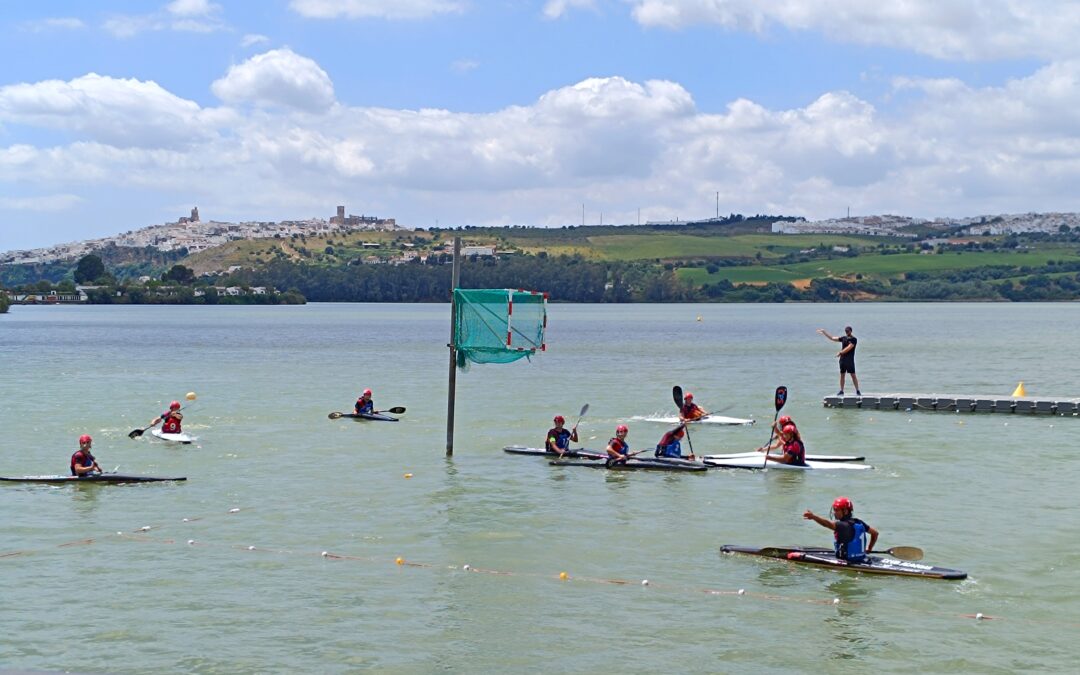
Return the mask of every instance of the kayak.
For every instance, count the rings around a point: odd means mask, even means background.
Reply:
[[[535,448],[523,446],[505,446],[502,451],[511,454],[537,456],[545,456],[553,458],[557,458],[557,453],[548,452],[545,448]],[[562,455],[564,457],[594,460],[606,458],[606,453],[581,449],[567,451]]]
[[[707,466],[721,468],[758,469],[802,471],[813,470],[868,470],[873,468],[871,465],[847,462],[822,462],[807,460],[805,465],[793,465],[770,461],[765,467],[765,461],[761,453],[753,453],[757,456],[740,457],[729,459],[714,459],[710,456],[706,456],[703,461]]]
[[[347,413],[340,416],[343,418],[350,418],[356,421],[383,421],[394,422],[399,421],[398,419],[381,413]]]
[[[864,562],[847,561],[836,558],[832,549],[813,547],[778,547],[758,548],[729,545],[723,545],[720,550],[722,554],[740,554],[774,558],[791,562],[865,573],[901,576],[909,576],[934,579],[958,580],[967,578],[967,572],[909,561],[900,560],[886,555],[870,554]]]
[[[752,419],[748,419],[729,417],[718,415],[709,415],[703,418],[690,421],[691,424],[739,425],[752,425],[756,421]],[[669,416],[635,416],[630,419],[651,422],[669,424],[680,424],[680,420],[676,414]]]
[[[119,474],[115,473],[104,473],[79,477],[68,475],[49,475],[14,477],[0,477],[0,481],[22,483],[54,484],[75,483],[125,483],[148,482],[179,481],[186,481],[187,477],[165,477]]]
[[[152,436],[164,441],[185,444],[191,444],[196,438],[184,433],[166,433],[156,428],[151,431]]]
[[[553,466],[579,466],[606,469],[617,471],[639,470],[670,471],[706,471],[707,467],[703,463],[686,460],[676,460],[658,461],[654,459],[630,459],[623,462],[610,465],[603,461],[574,460],[564,461],[552,461],[548,463]]]
[[[864,456],[819,455],[812,455],[808,454],[804,457],[806,461],[821,462],[858,462],[866,460]],[[756,457],[760,462],[762,459],[762,453],[756,452],[707,455],[702,458],[707,463],[711,460],[719,462],[731,460]]]

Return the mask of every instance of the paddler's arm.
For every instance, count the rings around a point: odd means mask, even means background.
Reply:
[[[866,524],[867,531],[870,535],[870,540],[867,547],[866,551],[867,553],[872,552],[878,539],[879,533],[876,529]]]
[[[577,426],[576,425],[572,428],[569,440],[573,442],[579,442],[577,430]]]
[[[835,531],[835,525],[833,521],[821,517],[815,514],[808,508],[803,515],[804,519],[812,520],[822,526]],[[872,541],[876,541],[876,536],[872,534]]]
[[[837,341],[840,339],[831,335],[823,329],[818,329],[817,332],[832,341]]]

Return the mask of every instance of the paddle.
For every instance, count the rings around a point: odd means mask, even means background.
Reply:
[[[882,551],[870,551],[867,555],[882,554],[889,555],[899,560],[916,561],[923,559],[923,550],[917,547],[909,546],[896,546]],[[819,548],[793,548],[767,547],[759,550],[759,555],[777,558],[786,558],[788,553],[795,551],[799,551],[816,554],[834,554],[833,549]]]
[[[672,393],[674,401],[681,414],[682,409],[685,402],[681,386],[677,385],[673,387]],[[688,442],[691,458],[696,458],[694,453],[688,424],[683,423],[682,425]],[[703,415],[701,419],[708,415]]]
[[[780,411],[786,403],[787,397],[787,390],[786,386],[778,386],[775,391],[774,400],[775,410],[773,423],[770,428],[770,438],[766,445],[765,456],[763,459],[763,469],[767,468],[769,451],[769,447],[771,446],[775,433],[776,420]]]
[[[373,411],[373,414],[383,413],[402,414],[406,412],[406,408],[399,406],[384,410]],[[329,413],[328,418],[332,420],[338,419],[347,415],[352,415],[352,413],[342,413],[337,411]]]
[[[571,432],[571,437],[575,435],[578,426],[581,420],[587,412],[589,408],[589,404],[587,403],[581,407],[577,420],[573,426]],[[563,455],[571,451],[570,445],[568,440],[567,450],[564,452],[558,452],[559,458],[562,458]],[[556,449],[558,450],[557,444]]]

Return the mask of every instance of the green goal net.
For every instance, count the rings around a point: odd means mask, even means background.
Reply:
[[[546,293],[516,289],[454,289],[455,316],[454,345],[457,355],[457,365],[464,369],[468,363],[506,363],[529,357],[538,350],[545,351],[544,338],[547,320],[546,307],[548,298]]]

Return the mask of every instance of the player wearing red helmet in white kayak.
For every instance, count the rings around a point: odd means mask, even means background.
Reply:
[[[564,453],[568,451],[570,442],[579,442],[576,425],[570,430],[565,429],[565,418],[561,415],[556,415],[553,420],[555,426],[546,433],[545,440],[545,448],[547,452],[558,454],[561,458]]]
[[[180,401],[172,401],[169,406],[169,410],[166,411],[150,423],[150,427],[155,427],[158,423],[162,423],[162,432],[169,434],[182,434],[181,423],[184,415],[180,412],[181,406]]]
[[[683,404],[679,411],[679,417],[681,422],[694,421],[702,418],[710,414],[694,402],[694,394],[687,392],[683,398]]]
[[[766,452],[766,460],[784,464],[805,466],[805,447],[797,430],[793,424],[787,424],[781,430],[775,441],[769,445],[756,449],[760,452]],[[771,449],[783,447],[783,455],[778,457],[768,454]]]
[[[834,549],[838,558],[843,560],[860,561],[864,560],[867,554],[872,552],[879,535],[878,531],[861,520],[853,517],[853,503],[846,497],[839,497],[833,502],[831,514],[835,521],[824,518],[815,514],[808,508],[804,513],[804,518],[815,522],[834,531]],[[865,541],[869,535],[869,542]]]
[[[610,439],[606,449],[609,461],[625,461],[629,456],[629,446],[625,439],[628,434],[628,427],[622,424],[617,426],[615,438]]]

